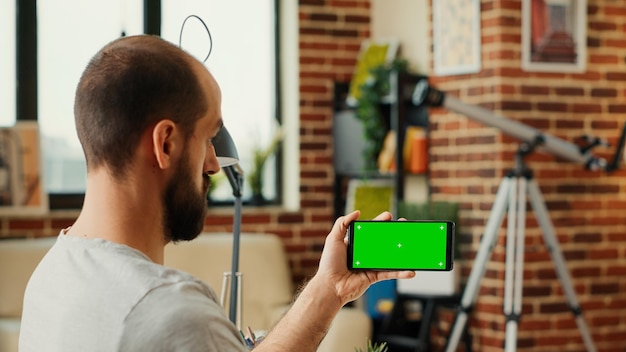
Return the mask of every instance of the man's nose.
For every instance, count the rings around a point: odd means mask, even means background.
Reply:
[[[212,147],[207,151],[207,153],[204,164],[203,172],[209,175],[212,175],[217,173],[220,169],[219,161],[216,155],[215,149],[216,148]]]

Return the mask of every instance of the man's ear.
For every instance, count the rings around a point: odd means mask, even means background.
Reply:
[[[178,152],[177,149],[179,141],[177,138],[178,130],[176,125],[173,121],[166,119],[158,122],[154,127],[152,131],[152,142],[153,150],[158,167],[162,169],[166,169],[172,165],[172,160],[174,153]]]

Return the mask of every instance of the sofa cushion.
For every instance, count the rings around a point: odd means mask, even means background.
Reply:
[[[32,273],[38,264],[57,239],[55,237],[48,238],[26,239],[14,239],[0,240],[0,318],[12,317],[17,318],[21,316],[24,291]]]
[[[242,274],[242,327],[249,326],[256,330],[269,330],[275,322],[276,317],[280,316],[288,307],[293,297],[294,292],[287,258],[281,241],[277,236],[269,234],[247,234],[241,234],[240,241],[240,249],[239,270]],[[205,282],[215,290],[219,297],[224,284],[224,273],[230,273],[232,266],[232,257],[233,237],[231,233],[206,233],[201,235],[193,241],[167,245],[165,249],[165,265],[185,271]],[[226,303],[230,297],[227,290],[226,295]]]
[[[19,332],[20,324],[20,318],[0,318],[0,351],[5,352],[9,352],[18,351]]]
[[[367,351],[367,342],[371,339],[372,327],[372,323],[365,311],[357,308],[347,307],[342,308],[333,321],[324,339],[316,352],[354,351],[358,348],[364,351]]]

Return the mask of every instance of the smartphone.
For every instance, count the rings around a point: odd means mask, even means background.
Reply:
[[[453,248],[455,223],[451,221],[409,220],[407,221],[355,221],[350,224],[348,231],[348,269],[353,270],[407,270],[448,271],[452,270],[454,254]]]

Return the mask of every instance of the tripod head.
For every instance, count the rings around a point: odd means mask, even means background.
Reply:
[[[610,172],[618,169],[625,142],[626,124],[625,124],[611,165],[604,159],[593,155],[591,151],[594,147],[605,144],[596,138],[589,138],[588,144],[582,147],[559,138],[542,132],[534,128],[517,121],[496,114],[479,106],[467,104],[429,85],[428,80],[424,78],[419,80],[416,85],[411,98],[412,104],[417,106],[424,105],[437,107],[441,106],[449,110],[460,113],[487,126],[495,127],[512,136],[530,145],[537,146],[542,150],[569,161],[581,164],[587,169],[594,171],[603,171]]]

